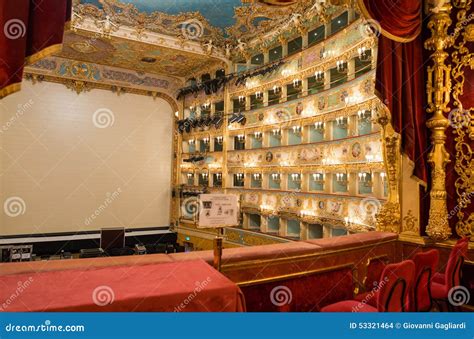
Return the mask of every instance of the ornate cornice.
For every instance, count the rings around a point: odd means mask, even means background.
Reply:
[[[63,84],[63,85],[79,94],[95,89],[109,90],[119,95],[126,93],[136,94],[151,97],[154,99],[159,98],[163,99],[169,103],[172,108],[173,112],[178,111],[178,105],[174,98],[167,93],[161,92],[155,88],[156,89],[147,89],[131,86],[133,85],[118,85],[112,82],[102,81],[95,81],[89,78],[81,77],[62,76],[50,73],[42,72],[40,68],[30,67],[25,68],[24,76],[25,80],[31,81],[35,84],[43,81]]]

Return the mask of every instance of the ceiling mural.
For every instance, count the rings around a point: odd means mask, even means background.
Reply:
[[[197,12],[203,13],[206,19],[212,26],[220,28],[223,30],[228,27],[233,26],[236,22],[234,15],[234,8],[242,5],[242,0],[177,0],[120,0],[124,4],[132,4],[138,11],[150,14],[154,12],[160,12],[175,15],[182,13]],[[103,8],[100,0],[83,0],[81,3],[94,5],[100,8]]]
[[[72,29],[65,33],[62,53],[55,55],[61,58],[131,70],[139,74],[150,74],[171,76],[180,81],[206,73],[212,73],[229,65],[231,61],[244,60],[265,49],[314,25],[315,21],[324,22],[344,7],[351,6],[353,0],[177,0],[73,0]]]
[[[91,38],[85,35],[75,33],[71,31],[65,34],[62,52],[58,56],[65,58],[108,65],[133,70],[144,73],[163,74],[183,78],[200,69],[205,69],[217,64],[218,61],[201,55],[153,45],[142,43],[132,40],[114,38],[110,39],[98,38]]]
[[[335,6],[344,5],[349,5],[353,0],[254,0],[162,0],[158,1],[150,0],[75,0],[73,21],[80,21],[87,17],[92,18],[99,23],[105,22],[119,26],[132,26],[140,30],[144,30],[202,42],[211,42],[217,47],[224,47],[229,44],[237,47],[239,43],[250,40],[260,35],[265,34],[276,28],[286,27],[290,23],[299,25],[307,21],[313,21],[318,18],[323,22],[327,19],[328,11]]]

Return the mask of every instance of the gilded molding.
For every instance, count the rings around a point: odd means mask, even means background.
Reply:
[[[474,52],[468,46],[474,42],[474,21],[473,4],[472,0],[463,1],[461,0],[454,0],[453,5],[457,11],[457,20],[453,32],[454,42],[453,47],[454,51],[451,55],[452,61],[452,69],[451,74],[454,84],[452,93],[454,109],[450,113],[449,118],[455,139],[455,147],[456,155],[454,167],[457,177],[454,183],[457,195],[457,206],[455,210],[450,212],[450,217],[456,216],[458,218],[455,229],[458,236],[470,236],[472,241],[474,238],[474,215],[467,212],[466,209],[472,202],[474,187],[474,153],[472,148],[474,137],[474,107],[464,107],[462,103],[462,96],[468,94],[464,92],[465,85],[465,72],[474,69]]]
[[[33,83],[44,81],[62,84],[79,94],[95,89],[110,90],[108,91],[115,92],[119,95],[121,93],[128,93],[142,95],[150,97],[163,99],[169,103],[173,111],[177,111],[178,107],[176,101],[168,95],[164,93],[156,92],[134,88],[126,87],[122,87],[120,91],[117,92],[116,86],[109,84],[80,80],[64,78],[59,76],[55,76],[39,74],[28,71],[25,70],[24,76],[25,80],[29,80]]]
[[[425,48],[433,52],[430,57],[432,64],[428,67],[427,96],[428,105],[427,112],[434,114],[427,122],[427,126],[432,132],[431,137],[432,149],[428,156],[428,161],[432,169],[432,181],[430,195],[430,204],[429,219],[426,232],[433,240],[439,241],[449,239],[451,232],[448,221],[446,182],[446,166],[450,161],[450,157],[445,147],[446,131],[449,125],[449,121],[443,114],[449,111],[448,105],[450,100],[451,86],[451,67],[445,63],[448,56],[446,49],[453,45],[453,37],[448,34],[448,29],[452,22],[450,16],[452,8],[450,0],[445,0],[441,6],[435,6],[434,0],[428,2],[429,21],[427,26],[432,36],[425,41]]]
[[[390,111],[385,105],[380,102],[377,111],[378,115],[377,120],[382,127],[383,156],[387,174],[389,193],[387,202],[382,207],[376,217],[376,224],[377,230],[389,232],[400,233],[401,229],[401,214],[400,191],[401,163],[401,139],[399,134],[395,132],[390,122],[391,118]]]

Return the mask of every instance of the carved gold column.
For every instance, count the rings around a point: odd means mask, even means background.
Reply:
[[[400,233],[401,229],[401,214],[400,191],[401,158],[400,145],[401,141],[400,136],[393,128],[390,122],[391,118],[389,109],[383,103],[379,103],[375,105],[376,121],[382,126],[382,132],[383,154],[388,183],[388,197],[387,201],[376,216],[376,229],[380,231]]]
[[[428,67],[428,78],[427,89],[428,107],[427,112],[434,115],[426,122],[432,133],[431,140],[432,148],[428,158],[431,168],[432,182],[431,180],[430,203],[429,220],[426,231],[432,240],[447,240],[451,234],[448,219],[446,183],[446,165],[451,161],[445,147],[446,131],[450,121],[443,115],[450,110],[447,106],[450,100],[451,82],[450,73],[451,67],[445,64],[448,54],[445,50],[452,45],[453,39],[447,32],[451,23],[450,14],[452,7],[449,0],[446,0],[442,6],[434,6],[433,1],[428,2],[428,9],[430,16],[428,26],[432,35],[425,43],[425,48],[433,52],[430,57],[432,65]]]

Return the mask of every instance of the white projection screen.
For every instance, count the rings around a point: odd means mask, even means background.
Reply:
[[[0,195],[2,206],[0,236],[8,235],[41,234],[95,230],[107,227],[138,228],[168,226],[171,194],[173,111],[169,103],[162,99],[130,94],[117,95],[109,91],[93,90],[79,95],[62,85],[44,82],[34,85],[24,81],[22,91],[0,100],[1,121],[0,134],[1,164]]]

